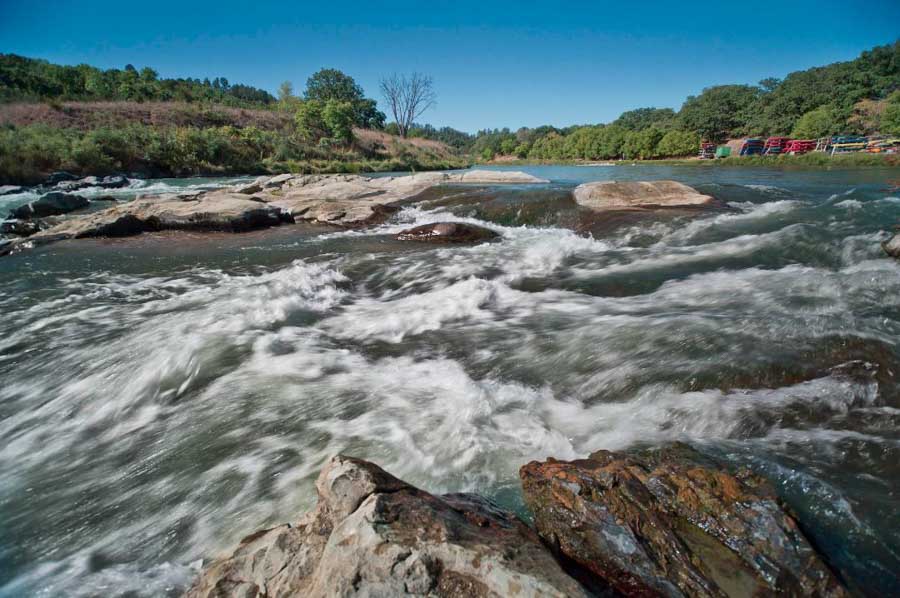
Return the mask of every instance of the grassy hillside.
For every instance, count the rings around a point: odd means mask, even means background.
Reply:
[[[56,128],[81,130],[85,131],[105,127],[121,127],[136,124],[163,127],[195,127],[200,128],[224,126],[253,127],[267,131],[279,131],[289,129],[293,123],[291,114],[283,111],[241,108],[206,103],[105,101],[98,102],[10,103],[0,105],[0,126],[24,127],[35,124],[41,124]]]
[[[298,172],[356,172],[398,170],[422,170],[464,167],[467,163],[442,143],[421,139],[404,140],[382,132],[354,129],[352,142],[337,145],[311,142],[297,134],[292,114],[278,111],[242,109],[210,104],[113,102],[65,103],[56,105],[19,103],[0,105],[0,184],[30,184],[40,182],[51,171],[64,170],[83,175],[122,172],[145,176],[172,176]]]

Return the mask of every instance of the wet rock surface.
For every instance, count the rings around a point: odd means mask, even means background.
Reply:
[[[765,481],[744,470],[733,475],[716,467],[687,446],[678,444],[662,449],[623,453],[600,451],[585,459],[568,462],[552,460],[528,463],[520,471],[526,502],[532,511],[539,534],[551,546],[625,595],[658,596],[846,596],[844,589],[807,540],[794,518],[785,510]]]
[[[895,233],[890,239],[882,243],[882,247],[886,253],[890,256],[895,258],[900,259],[900,233]]]
[[[147,231],[172,230],[209,230],[238,232],[278,225],[293,220],[280,209],[243,196],[221,192],[208,194],[199,199],[186,199],[177,198],[136,200],[79,218],[69,220],[31,237],[36,242],[68,238],[108,236],[128,236]]]
[[[44,217],[63,214],[87,207],[90,203],[88,199],[82,196],[78,195],[60,192],[52,192],[44,195],[39,199],[15,209],[10,212],[10,217],[16,219],[27,219]]]
[[[346,457],[335,457],[322,471],[316,483],[318,506],[295,524],[285,524],[247,536],[231,554],[209,564],[186,595],[193,598],[228,596],[258,597],[299,596],[507,596],[587,596],[585,590],[566,573],[529,527],[510,513],[501,510],[478,496],[463,494],[435,496],[404,483],[371,463]]]
[[[483,227],[461,222],[439,222],[416,227],[402,231],[397,235],[397,239],[403,241],[413,241],[437,243],[474,243],[492,240],[499,236],[496,232]]]
[[[630,181],[626,182],[612,181],[591,182],[580,185],[574,191],[575,200],[580,205],[597,210],[641,208],[654,208],[712,205],[715,201],[711,196],[702,194],[685,184],[669,180],[657,181]]]
[[[29,237],[36,244],[71,238],[133,235],[148,231],[173,230],[210,230],[240,232],[301,220],[347,228],[366,226],[383,222],[399,209],[398,203],[411,199],[433,186],[447,184],[540,184],[548,181],[521,172],[470,171],[463,173],[429,172],[405,176],[367,177],[356,175],[298,175],[288,174],[259,178],[254,181],[227,189],[206,192],[197,190],[183,193],[152,197],[144,197],[84,216],[74,217]],[[62,213],[88,205],[88,199],[75,195],[53,192],[34,202],[15,211],[12,217],[21,219]],[[76,179],[72,184],[79,184],[89,179],[91,186],[118,185],[128,179],[112,177]],[[57,173],[49,179],[61,184],[68,180],[65,173]]]
[[[39,220],[22,220],[12,219],[0,222],[0,234],[18,236],[23,237],[35,234],[41,230],[41,225]]]

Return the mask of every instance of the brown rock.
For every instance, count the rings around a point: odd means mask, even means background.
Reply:
[[[637,596],[846,596],[845,591],[763,480],[745,471],[732,475],[707,462],[688,447],[676,444],[665,449],[624,454],[600,451],[585,459],[568,462],[551,460],[529,463],[520,470],[526,501],[533,512],[540,537],[569,558],[610,583],[620,593]]]
[[[487,241],[498,237],[497,233],[489,229],[475,225],[461,222],[441,222],[423,225],[402,231],[397,235],[397,239],[403,241],[421,241],[435,243],[470,243]]]
[[[31,240],[39,243],[68,238],[108,236],[128,236],[147,231],[170,230],[217,230],[238,232],[277,225],[292,219],[279,208],[255,201],[245,196],[220,192],[207,194],[194,201],[185,201],[177,197],[140,199],[115,206],[99,212],[68,220],[32,236]]]
[[[371,463],[346,457],[335,457],[322,471],[316,483],[319,505],[293,525],[286,524],[247,536],[233,553],[212,562],[201,574],[187,594],[190,598],[233,596],[274,598],[280,596],[473,596],[586,596],[584,589],[563,571],[534,532],[512,514],[500,510],[484,499],[470,495],[435,496],[402,482]]]
[[[896,233],[888,240],[882,243],[882,247],[886,253],[890,256],[895,258],[900,259],[900,233]]]
[[[687,185],[671,180],[644,182],[627,182],[607,181],[586,183],[578,186],[574,192],[575,201],[579,204],[596,210],[638,208],[667,207],[700,206],[712,204],[715,200],[710,196],[701,194]]]

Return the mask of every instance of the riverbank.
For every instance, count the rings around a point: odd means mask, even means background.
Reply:
[[[579,166],[618,166],[641,165],[686,166],[706,168],[717,167],[743,167],[766,168],[805,169],[892,168],[900,168],[900,154],[880,154],[862,153],[840,154],[833,156],[823,153],[814,152],[801,155],[755,156],[740,157],[734,156],[719,159],[705,160],[694,158],[681,158],[642,160],[611,160],[605,161],[508,159],[486,162],[482,164],[501,166],[527,166],[532,165],[551,166],[556,165]]]
[[[0,185],[30,185],[40,183],[52,171],[67,171],[82,177],[127,173],[133,178],[251,175],[292,173],[302,174],[440,170],[464,168],[470,165],[470,159],[458,155],[440,142],[418,139],[403,139],[378,131],[354,129],[353,140],[347,143],[311,143],[302,139],[292,131],[227,124],[214,126],[174,125],[167,120],[161,125],[136,123],[87,129],[74,127],[61,128],[41,123],[0,127]]]

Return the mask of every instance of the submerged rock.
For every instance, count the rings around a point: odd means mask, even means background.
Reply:
[[[896,233],[888,240],[882,243],[882,247],[886,253],[890,256],[895,258],[900,259],[900,233]]]
[[[50,174],[44,182],[44,185],[51,186],[63,181],[70,181],[77,180],[79,177],[71,173],[64,171],[57,171]]]
[[[94,187],[109,188],[120,188],[128,186],[131,182],[123,175],[110,175],[104,177],[90,176],[74,180],[64,180],[56,184],[55,189],[63,191],[74,191],[82,189]]]
[[[0,225],[0,234],[13,235],[23,237],[33,235],[41,230],[40,222],[36,220],[18,220],[15,219],[3,221]]]
[[[711,196],[705,195],[680,182],[667,180],[644,182],[630,181],[626,182],[608,181],[586,183],[578,186],[574,192],[575,201],[580,205],[597,210],[635,208],[666,207],[699,206],[712,204],[715,200]]]
[[[59,192],[52,192],[46,194],[37,200],[15,209],[10,212],[10,217],[17,219],[30,219],[36,217],[43,217],[63,214],[89,206],[89,200],[83,196]]]
[[[402,482],[371,463],[346,457],[335,457],[322,471],[316,483],[318,506],[293,525],[285,524],[247,536],[231,554],[212,562],[201,574],[187,594],[191,598],[231,596],[275,598],[281,596],[401,596],[587,596],[583,588],[562,569],[534,532],[514,515],[501,510],[482,498],[469,494],[432,495]]]
[[[11,185],[4,185],[0,187],[0,196],[21,193],[25,190],[23,187]]]
[[[420,241],[436,243],[472,243],[490,240],[499,236],[495,231],[479,226],[461,222],[440,222],[423,225],[402,231],[397,235],[397,239],[403,241]]]
[[[695,596],[843,596],[848,595],[764,481],[744,470],[733,476],[707,462],[688,447],[677,444],[667,448],[629,454],[600,451],[585,459],[568,462],[552,460],[529,463],[520,470],[526,502],[532,511],[540,537],[570,559],[607,581],[624,595]]]

